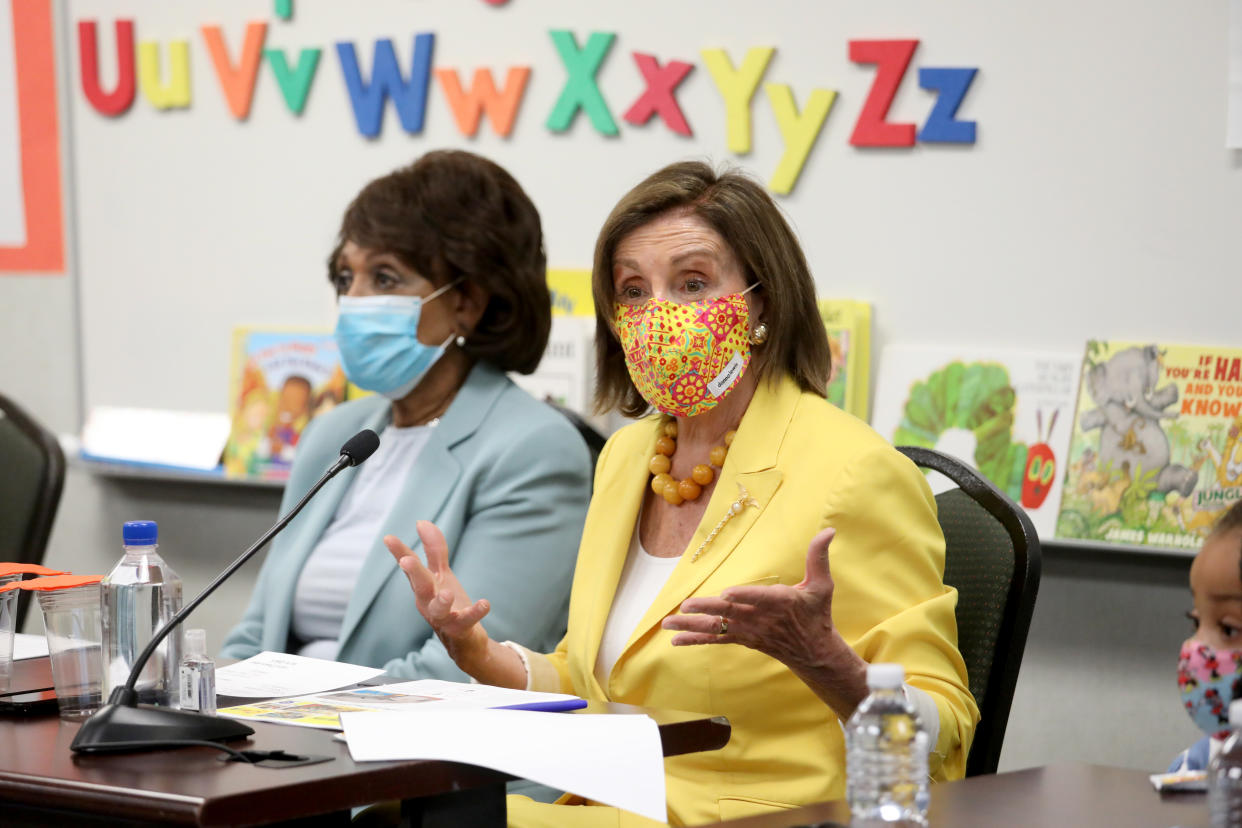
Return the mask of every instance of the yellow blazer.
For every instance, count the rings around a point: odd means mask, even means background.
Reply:
[[[727,716],[733,733],[724,749],[665,759],[669,821],[675,825],[694,825],[845,796],[844,732],[836,715],[778,660],[740,645],[673,648],[659,622],[688,597],[714,595],[733,585],[801,582],[809,540],[824,526],[837,528],[828,556],[834,581],[833,624],[865,661],[902,663],[908,683],[929,693],[940,711],[939,738],[930,761],[935,780],[961,778],[978,713],[956,643],[955,590],[943,584],[944,546],[932,495],[923,474],[868,426],[785,378],[760,385],[742,421],[701,523],[669,579],[628,640],[604,687],[594,677],[597,653],[649,477],[647,468],[658,434],[658,418],[647,418],[616,433],[601,454],[572,589],[567,634],[553,654],[529,657],[533,689],[572,692],[587,698]],[[541,805],[511,798],[511,825],[638,825],[650,822],[614,809]],[[691,556],[745,489],[753,502],[729,521],[695,561]]]

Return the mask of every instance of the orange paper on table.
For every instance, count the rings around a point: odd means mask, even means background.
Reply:
[[[18,589],[30,591],[49,591],[72,588],[100,582],[104,576],[100,575],[82,575],[61,574],[14,582],[0,587],[0,593]]]
[[[49,568],[36,563],[16,563],[0,562],[0,578],[16,574],[32,574],[42,576],[51,576],[67,574],[66,572]]]

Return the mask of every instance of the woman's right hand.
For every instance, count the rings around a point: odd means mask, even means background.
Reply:
[[[429,521],[418,521],[417,528],[428,562],[427,566],[397,537],[388,535],[383,538],[384,543],[408,578],[414,593],[418,610],[434,631],[456,664],[467,672],[471,672],[468,666],[472,661],[486,656],[490,639],[480,622],[489,613],[490,605],[484,598],[473,603],[449,566],[447,544],[440,529]]]

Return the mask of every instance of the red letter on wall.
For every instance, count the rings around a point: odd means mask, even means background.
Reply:
[[[135,95],[135,74],[134,25],[132,20],[116,20],[115,25],[118,65],[116,88],[110,93],[105,93],[101,88],[99,79],[97,33],[95,20],[83,20],[78,23],[81,80],[84,94],[91,105],[100,113],[107,116],[116,116],[122,114],[132,105]]]
[[[849,57],[855,63],[877,63],[876,76],[850,139],[850,145],[864,147],[909,147],[915,143],[916,125],[912,123],[890,123],[886,121],[887,114],[919,41],[915,40],[856,40],[849,42]]]

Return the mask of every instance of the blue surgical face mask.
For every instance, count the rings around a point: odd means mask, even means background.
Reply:
[[[347,378],[357,386],[395,400],[405,397],[444,353],[453,336],[438,345],[427,345],[418,340],[417,333],[423,304],[433,300],[454,286],[454,282],[439,288],[426,297],[396,296],[339,297],[338,302],[338,317],[335,334]]]

